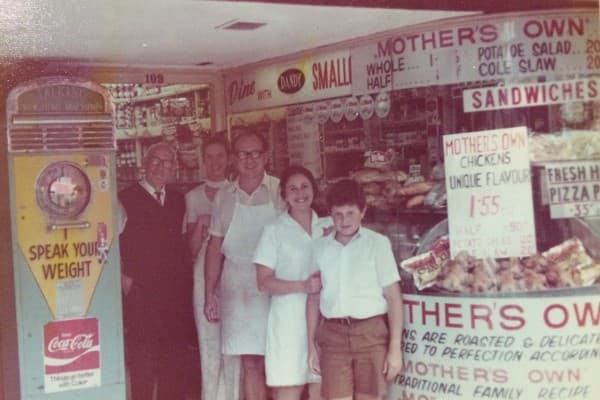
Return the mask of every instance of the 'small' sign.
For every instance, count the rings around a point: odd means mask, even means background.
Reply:
[[[226,84],[229,105],[232,112],[240,112],[285,105],[302,103],[326,98],[347,96],[351,94],[352,86],[352,72],[351,59],[349,50],[336,51],[325,56],[310,57],[296,60],[288,64],[267,67],[234,76],[228,77]]]

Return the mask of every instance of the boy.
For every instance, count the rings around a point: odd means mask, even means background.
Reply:
[[[314,246],[314,264],[322,279],[322,289],[320,294],[309,295],[307,302],[307,323],[310,367],[316,371],[320,370],[322,377],[321,393],[324,400],[368,400],[383,399],[387,385],[402,369],[401,335],[403,320],[399,275],[389,240],[385,236],[360,226],[366,210],[365,195],[360,185],[352,180],[342,180],[331,186],[327,196],[327,204],[334,222],[334,232],[317,240]],[[319,311],[323,319],[320,323]]]

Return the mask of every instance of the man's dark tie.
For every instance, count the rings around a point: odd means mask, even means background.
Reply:
[[[157,202],[158,200],[159,205],[163,206],[162,205],[162,192],[160,191],[156,191],[154,192]]]

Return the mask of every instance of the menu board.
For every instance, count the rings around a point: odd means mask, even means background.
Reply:
[[[354,95],[378,92],[384,90],[477,81],[508,82],[521,79],[525,76],[550,76],[566,74],[593,73],[600,71],[600,42],[597,13],[566,11],[562,14],[550,13],[537,15],[489,16],[451,23],[439,24],[434,28],[408,32],[383,38],[378,41],[351,48],[353,78],[352,91]]]
[[[598,363],[600,351],[600,294],[592,292],[585,295],[559,294],[541,299],[537,297],[473,298],[403,295],[404,323],[402,346],[405,367],[389,387],[387,400],[420,400],[504,399],[517,400],[600,399],[600,382],[598,378]]]
[[[287,117],[287,146],[290,164],[302,166],[311,171],[315,178],[320,178],[322,174],[319,126],[317,120],[307,121],[302,111],[301,107],[290,108]]]
[[[463,250],[478,258],[495,258],[528,256],[536,252],[535,226],[534,221],[528,148],[526,127],[511,128],[446,135],[442,138],[445,163],[450,247],[452,257]]]
[[[549,163],[545,165],[545,173],[547,180],[546,188],[550,209],[551,218],[591,217],[600,216],[600,161],[569,161],[565,162]]]

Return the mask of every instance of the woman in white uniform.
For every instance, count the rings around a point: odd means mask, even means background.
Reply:
[[[226,176],[230,158],[230,152],[228,143],[224,137],[214,137],[205,141],[199,151],[199,162],[203,163],[206,171],[206,181],[186,194],[186,229],[191,254],[195,256],[194,269],[194,287],[193,291],[194,313],[199,342],[202,379],[202,400],[239,400],[239,357],[224,357],[221,352],[221,329],[220,324],[209,323],[204,316],[204,262],[209,223],[215,196],[218,190],[228,182]]]
[[[275,400],[299,400],[305,384],[310,383],[309,392],[312,398],[318,398],[318,385],[319,377],[311,374],[308,367],[307,340],[305,312],[306,297],[307,293],[317,293],[322,286],[318,275],[309,276],[312,240],[323,235],[327,228],[332,226],[331,218],[319,218],[311,206],[317,190],[316,184],[311,172],[302,167],[292,166],[286,170],[281,178],[280,187],[282,196],[288,204],[288,212],[281,215],[271,224],[265,227],[254,255],[254,262],[256,266],[258,289],[271,295],[271,302],[268,319],[265,358],[267,385],[273,388]]]

